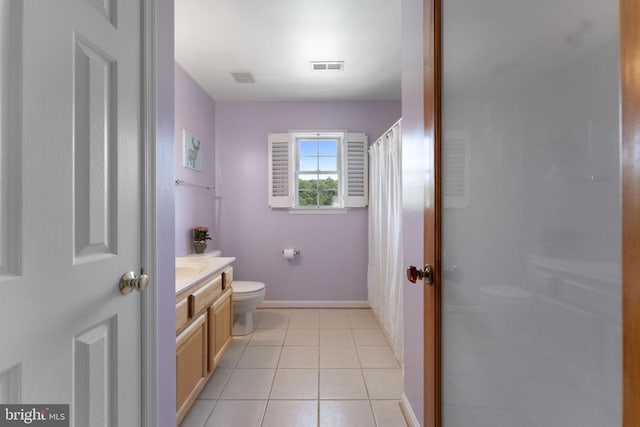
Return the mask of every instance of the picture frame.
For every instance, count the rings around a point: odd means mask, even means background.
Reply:
[[[183,129],[183,167],[197,171],[201,171],[202,167],[203,148],[200,139],[185,129]]]

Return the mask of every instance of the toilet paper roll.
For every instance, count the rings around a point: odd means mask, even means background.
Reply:
[[[283,257],[286,259],[294,259],[296,253],[295,249],[291,248],[285,248],[287,249],[283,249]]]

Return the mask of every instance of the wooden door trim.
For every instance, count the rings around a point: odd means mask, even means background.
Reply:
[[[425,286],[423,307],[424,317],[424,427],[436,427],[441,425],[441,216],[441,166],[440,162],[441,142],[441,24],[441,0],[425,0],[423,4],[424,22],[423,32],[424,54],[424,116],[425,156],[426,165],[433,173],[425,176],[424,243],[424,263],[434,265],[434,278],[432,286]]]
[[[622,303],[623,335],[623,427],[640,426],[640,26],[640,4],[634,0],[621,0],[619,5],[620,11],[621,111],[622,165]]]

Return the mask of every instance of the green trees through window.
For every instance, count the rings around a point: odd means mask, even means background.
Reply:
[[[298,202],[300,206],[338,206],[338,181],[329,177],[323,179],[300,179],[298,182]]]

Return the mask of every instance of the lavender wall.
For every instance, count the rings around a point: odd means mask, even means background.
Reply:
[[[419,0],[402,0],[402,73],[403,155],[403,218],[404,236],[403,241],[404,265],[423,265],[424,166],[422,161],[425,157],[424,127],[423,44],[423,2]],[[424,422],[424,363],[423,344],[424,340],[423,327],[423,288],[419,286],[410,286],[405,280],[404,297],[404,332],[405,336],[404,361],[404,392],[421,426]]]
[[[237,257],[233,270],[237,280],[257,280],[266,282],[266,300],[367,300],[367,210],[363,208],[350,210],[346,215],[291,215],[285,210],[272,210],[267,205],[267,134],[274,132],[285,132],[291,130],[330,130],[343,129],[366,132],[371,143],[401,116],[401,105],[399,101],[353,102],[216,102],[216,178],[220,212],[220,228],[216,229],[223,254]],[[283,258],[280,251],[288,246],[301,250],[301,255],[291,262]]]
[[[156,257],[155,286],[157,310],[156,337],[157,354],[156,379],[157,392],[156,399],[156,426],[161,427],[175,427],[175,404],[176,400],[175,371],[175,309],[174,218],[173,150],[174,142],[174,0],[159,0],[155,2],[156,14],[156,141]]]
[[[209,96],[187,73],[181,66],[175,63],[175,126],[174,169],[175,177],[190,182],[210,186],[215,186],[214,164],[215,146],[215,103]],[[175,244],[176,256],[184,256],[193,252],[191,229],[195,226],[208,226],[214,239],[209,244],[209,248],[217,247],[215,224],[215,191],[184,185],[175,187]],[[183,167],[183,128],[201,140],[199,153],[202,157],[202,171],[197,171]]]

